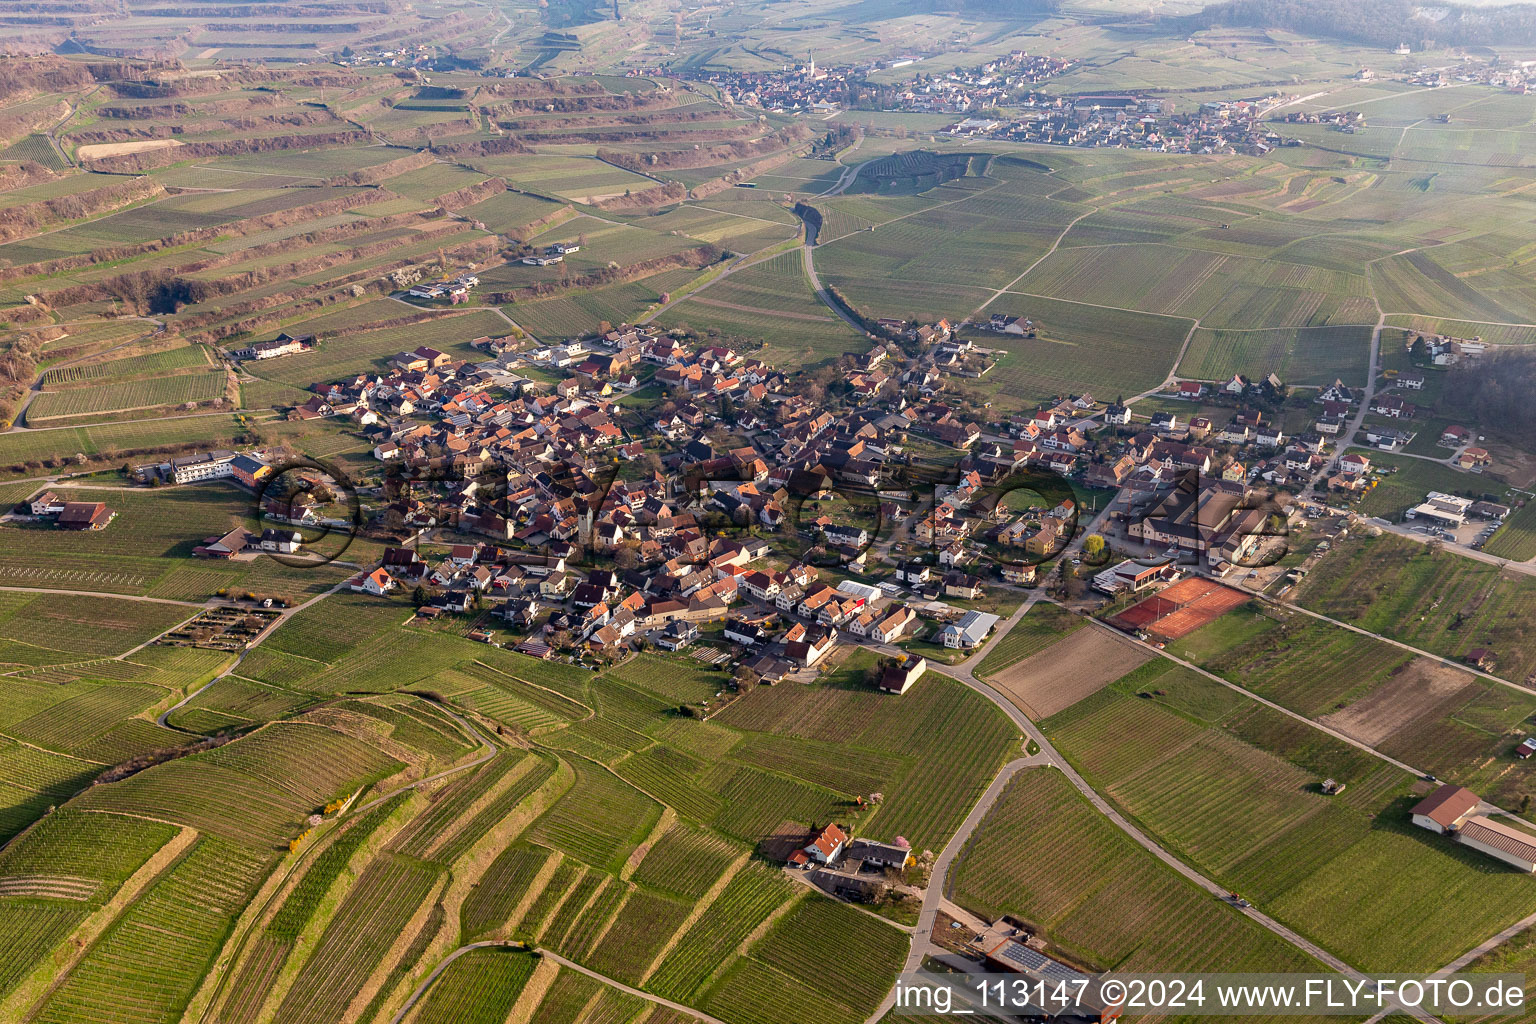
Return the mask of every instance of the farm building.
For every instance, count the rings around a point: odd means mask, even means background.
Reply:
[[[50,490],[46,490],[29,501],[32,515],[40,517],[58,515],[63,511],[67,502],[56,493]]]
[[[1475,648],[1468,651],[1462,660],[1468,665],[1485,672],[1491,671],[1496,665],[1496,658],[1491,650],[1484,648]]]
[[[1520,759],[1526,759],[1536,752],[1536,736],[1531,736],[1524,739],[1515,750],[1515,756]]]
[[[902,845],[906,840],[900,840],[896,843],[887,843],[866,839],[854,839],[848,845],[845,852],[846,859],[859,861],[863,864],[878,868],[901,868],[914,861],[909,844]]]
[[[802,851],[807,857],[821,864],[834,863],[842,853],[849,838],[842,828],[835,823],[829,823]]]
[[[303,543],[303,536],[298,531],[269,529],[263,529],[259,544],[263,551],[287,554],[297,553]]]
[[[241,526],[220,537],[212,537],[205,539],[204,543],[194,548],[193,552],[196,557],[227,559],[245,551],[249,544],[249,538],[246,530]]]
[[[1452,833],[1472,814],[1479,802],[1478,796],[1466,788],[1445,784],[1410,809],[1414,825],[1442,834]]]
[[[230,353],[240,359],[259,361],[302,352],[315,346],[316,340],[315,335],[292,336],[286,333],[281,333],[274,339],[255,343]]]
[[[895,662],[885,665],[878,682],[878,687],[881,691],[900,695],[906,692],[927,670],[926,658],[918,657],[909,657],[904,661]]]
[[[97,531],[106,529],[115,513],[103,502],[66,502],[58,515],[57,524],[61,529],[80,531],[84,530]]]
[[[1106,1004],[1098,998],[1098,991],[1091,977],[1055,960],[1028,946],[1012,939],[1003,939],[986,951],[987,962],[992,968],[1025,976],[1028,982],[1025,992],[1034,991],[1037,984],[1041,993],[1055,991],[1059,985],[1074,993],[1078,1004],[1070,1008],[1070,1017],[1108,1022],[1120,1017],[1120,1006]],[[1062,1012],[1063,1007],[1052,1007],[1047,1000],[1047,1005],[1028,1009],[1041,1011],[1037,1015],[1048,1019]]]
[[[1536,872],[1536,835],[1516,828],[1482,815],[1476,815],[1467,819],[1458,830],[1456,838],[1462,844],[1527,872]]]

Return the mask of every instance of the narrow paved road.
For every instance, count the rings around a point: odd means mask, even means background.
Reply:
[[[1005,624],[998,627],[992,638],[962,663],[940,670],[971,687],[989,699],[1038,745],[1040,753],[1053,764],[1094,808],[1139,845],[1179,874],[1225,903],[1228,892],[1227,888],[1203,876],[1137,828],[1080,776],[1056,749],[1038,726],[1001,693],[975,675],[973,669],[1040,597],[1036,591]],[[1362,978],[1363,974],[1324,948],[1256,908],[1241,911],[1257,923],[1333,970],[1352,978]],[[1424,1011],[1412,1014],[1426,1024],[1434,1024],[1434,1019]]]
[[[1354,444],[1377,390],[1377,379],[1380,366],[1380,349],[1382,333],[1386,325],[1387,315],[1382,311],[1372,330],[1367,380],[1361,396],[1361,400],[1346,429],[1341,432],[1335,443],[1335,452],[1340,455],[1344,454],[1350,446]],[[1333,465],[1330,459],[1321,469],[1314,473],[1308,485],[1299,496],[1299,500],[1315,499],[1317,485]]]
[[[852,329],[861,336],[866,334],[864,327],[852,318],[833,298],[828,290],[820,281],[814,267],[813,255],[814,245],[808,242],[802,246],[804,270],[818,299]]]
[[[1442,541],[1443,546],[1458,555],[1525,575],[1536,575],[1536,561],[1518,562],[1490,554],[1485,551],[1468,547],[1464,545]],[[1401,524],[1395,524],[1377,517],[1371,519],[1371,524],[1389,532],[1426,545],[1438,539],[1409,529]]]
[[[1257,599],[1331,624],[1359,635],[1365,636],[1443,665],[1454,668],[1507,687],[1529,693],[1534,692],[1532,687],[1495,675],[1448,657],[1438,655],[1306,608],[1300,605],[1255,593]]]
[[[1000,288],[973,310],[967,319],[973,319],[1000,297],[1025,278],[1038,266],[1055,253],[1072,228],[1081,220],[1101,210],[1095,207],[1080,214],[1066,225],[1043,254],[1033,261],[1015,278]]]
[[[1195,664],[1122,632],[1097,619],[1089,618],[1090,628],[1099,628],[1123,641],[1127,640],[1146,649],[1152,655],[1164,658],[1215,683],[1240,694],[1274,711],[1326,734],[1339,741],[1378,758],[1398,769],[1416,776],[1423,776],[1423,770],[1398,760],[1349,735],[1289,709],[1240,686]]]
[[[0,586],[0,591],[10,591],[57,595],[61,594],[78,596],[107,597],[117,600],[167,604],[201,608],[210,606],[210,602],[195,602],[135,595],[112,594],[101,591],[87,591],[52,588],[9,586]]]
[[[956,857],[1017,772],[1022,769],[1042,763],[1044,759],[1039,755],[1012,760],[1002,768],[935,861],[931,871],[918,920],[902,971],[908,973],[918,970],[928,952],[936,917],[944,903],[949,871]],[[869,1018],[867,1024],[875,1024],[894,1006],[894,988]]]
[[[850,165],[844,166],[837,181],[828,189],[815,198],[839,195],[852,185],[864,164],[857,163]],[[856,139],[846,152],[851,153],[858,150],[864,140],[863,130],[859,130]]]

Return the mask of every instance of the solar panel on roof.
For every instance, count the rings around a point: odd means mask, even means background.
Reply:
[[[1010,942],[1000,952],[1000,958],[1018,964],[1025,969],[1041,975],[1050,980],[1073,981],[1085,977],[1078,972],[1020,943]]]

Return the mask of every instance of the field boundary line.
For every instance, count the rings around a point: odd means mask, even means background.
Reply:
[[[1306,608],[1301,605],[1258,594],[1259,600],[1330,623],[1360,635],[1364,635],[1441,664],[1525,693],[1536,693],[1536,689],[1493,674],[1455,660],[1370,631],[1363,628]]]
[[[171,871],[201,836],[197,829],[182,825],[179,832],[151,855],[129,878],[125,879],[111,899],[95,910],[60,941],[66,958],[61,962],[56,958],[61,946],[56,944],[45,961],[20,982],[0,1007],[0,1013],[9,1019],[20,1019],[26,1015],[23,1011],[37,1009],[63,983],[123,912],[127,910],[145,890]],[[46,980],[47,984],[39,992],[37,987]]]
[[[1099,619],[1089,619],[1094,625],[1123,637],[1176,664],[1240,694],[1260,704],[1328,735],[1355,748],[1372,755],[1398,769],[1422,778],[1424,771],[1396,759],[1370,745],[1298,712],[1291,710],[1199,666],[1120,631]],[[1139,774],[1146,768],[1139,768],[1135,774]]]
[[[571,969],[626,994],[637,997],[647,1002],[680,1012],[708,1024],[726,1024],[726,1022],[698,1010],[614,980],[551,951],[508,940],[486,940],[461,946],[448,955],[415,990],[401,1009],[390,1019],[390,1024],[401,1024],[405,1017],[442,973],[459,957],[476,949],[493,948],[508,948],[527,949],[542,958],[551,961],[564,969]]]
[[[497,675],[548,693],[560,699],[577,706],[587,713],[588,719],[596,714],[595,709],[550,687],[531,682],[473,658],[472,663],[480,666]]]
[[[692,300],[705,305],[744,312],[761,314],[784,319],[836,323],[838,318],[830,316],[824,316],[781,310],[773,310],[730,303],[724,301],[694,296]]]
[[[744,851],[724,869],[721,875],[706,893],[697,900],[693,909],[677,928],[639,977],[638,984],[643,985],[652,977],[669,954],[676,948],[686,933],[716,901],[730,883],[749,861],[753,851],[749,849]]]
[[[272,890],[266,901],[255,912],[245,930],[236,935],[232,932],[219,951],[220,957],[192,999],[197,1000],[212,978],[212,973],[222,970],[208,995],[197,1021],[206,1021],[219,1003],[226,984],[234,974],[247,943],[256,930],[253,924],[265,918],[274,900],[323,844],[316,840],[305,844],[301,853],[293,859],[282,879]],[[348,801],[352,806],[345,808],[328,822],[332,831],[339,822],[361,814],[387,801],[452,774],[481,765],[492,759],[501,749],[477,730],[473,725],[447,705],[425,697],[420,698],[437,707],[455,721],[482,745],[480,756],[430,775],[359,805],[355,803],[356,793]],[[322,599],[335,591],[328,591],[291,610],[298,609]],[[246,907],[246,914],[254,908]]]

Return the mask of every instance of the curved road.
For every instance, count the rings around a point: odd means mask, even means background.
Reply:
[[[337,592],[347,585],[345,581],[299,604],[282,610],[244,649],[230,667],[170,707],[157,718],[156,723],[160,727],[179,732],[186,732],[168,724],[168,719],[171,714],[218,681],[236,671],[248,653],[263,642],[291,615]],[[214,602],[208,602],[207,607],[219,606]]]
[[[998,691],[974,675],[974,668],[1041,597],[1037,592],[1030,596],[1006,622],[999,625],[991,638],[964,661],[940,670],[969,686],[993,702],[1038,746],[1040,755],[1049,760],[1096,810],[1137,843],[1169,867],[1218,899],[1226,900],[1229,890],[1204,876],[1165,849],[1130,822],[1079,775],[1054,747],[1039,727]],[[1333,970],[1355,979],[1365,977],[1362,973],[1322,947],[1255,908],[1242,911],[1257,923]],[[926,948],[932,925],[931,917],[925,924],[922,918],[914,936],[913,949]],[[943,880],[936,871],[929,883],[930,890],[935,889],[942,895]],[[1434,1017],[1420,1010],[1412,1015],[1428,1024],[1433,1024]]]

